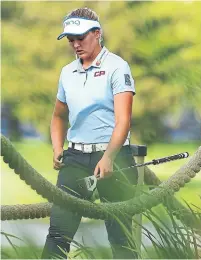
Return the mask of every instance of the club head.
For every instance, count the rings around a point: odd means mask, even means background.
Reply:
[[[90,177],[86,177],[82,179],[78,180],[78,184],[79,186],[82,190],[83,194],[87,194],[86,198],[87,197],[90,197],[93,193],[96,188],[97,180],[98,179],[94,176],[88,176]]]

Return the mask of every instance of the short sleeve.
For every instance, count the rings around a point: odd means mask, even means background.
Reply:
[[[127,62],[123,62],[113,73],[111,79],[111,84],[113,92],[113,95],[123,92],[129,91],[133,92],[134,95],[135,93],[135,91],[134,80],[131,74],[130,68]]]
[[[64,90],[62,80],[62,70],[61,72],[58,85],[57,99],[64,103],[66,103],[65,91]]]

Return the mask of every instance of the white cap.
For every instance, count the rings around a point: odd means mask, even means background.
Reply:
[[[58,36],[57,40],[59,40],[66,36],[71,35],[82,35],[88,32],[93,29],[101,29],[100,23],[97,21],[84,18],[76,17],[72,17],[74,18],[68,18],[63,22],[64,29],[63,33],[62,33]]]

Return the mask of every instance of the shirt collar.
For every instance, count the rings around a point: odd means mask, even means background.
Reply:
[[[105,47],[103,47],[99,54],[98,54],[96,58],[91,65],[91,66],[99,68],[101,68],[101,66],[105,58],[109,52],[107,48]]]
[[[109,52],[107,48],[105,47],[104,46],[93,62],[90,67],[102,68],[101,67],[101,66],[105,58]],[[81,72],[85,72],[85,71],[82,66],[81,60],[78,57],[77,62],[77,68],[72,72],[77,72],[75,71]]]

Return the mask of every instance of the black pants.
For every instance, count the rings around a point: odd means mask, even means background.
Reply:
[[[68,210],[61,209],[59,206],[53,205],[50,217],[50,226],[42,256],[43,259],[52,258],[57,255],[66,259],[66,256],[59,247],[63,249],[64,252],[69,252],[70,248],[70,242],[73,238],[79,226],[82,216]],[[80,151],[70,148],[64,152],[64,157],[63,162],[65,163],[65,167],[60,170],[57,182],[57,186],[71,195],[81,198],[86,198],[86,194],[83,193],[83,191],[78,184],[79,179],[93,175],[94,170],[96,165],[103,155],[103,152],[83,153]],[[111,177],[98,181],[97,186],[98,191],[101,202],[113,202],[124,201],[134,197],[135,193],[133,186],[137,183],[137,168],[133,168],[122,172],[114,173]],[[115,220],[105,221],[106,227],[113,254],[113,258],[125,259],[136,258],[136,254],[131,250],[126,248],[130,246],[128,237],[119,222]],[[115,159],[114,170],[130,166],[135,164],[132,154],[130,146],[123,146]],[[120,218],[127,230],[131,232],[132,224],[131,218],[122,214]]]

